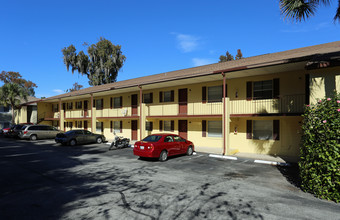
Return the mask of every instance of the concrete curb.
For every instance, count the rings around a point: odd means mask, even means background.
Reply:
[[[252,161],[255,163],[264,164],[266,164],[276,166],[291,166],[291,164],[289,163],[285,163],[272,161],[258,160],[256,159]],[[214,158],[226,159],[231,160],[237,160],[240,158],[232,156],[218,155],[214,154],[210,154],[207,156]],[[248,158],[243,158],[246,159],[250,159]]]

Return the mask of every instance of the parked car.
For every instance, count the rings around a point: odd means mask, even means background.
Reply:
[[[61,132],[61,131],[56,128],[52,126],[46,125],[25,125],[20,132],[18,136],[22,139],[29,139],[31,140],[55,138],[58,133]]]
[[[17,124],[11,127],[10,131],[8,133],[9,137],[18,137],[19,134],[22,129],[25,125],[33,125],[33,123],[20,123],[22,124]]]
[[[64,133],[58,133],[55,138],[56,143],[60,143],[65,145],[68,144],[72,146],[74,146],[78,144],[97,143],[101,143],[105,141],[106,140],[105,136],[100,134],[96,134],[86,130],[78,129],[76,130],[71,130]]]
[[[141,141],[135,143],[133,151],[134,155],[141,157],[145,157],[158,158],[162,162],[167,160],[168,156],[183,154],[192,155],[194,151],[194,144],[190,141],[183,138],[177,135],[171,134],[154,134],[148,136]]]
[[[11,127],[7,127],[9,128],[5,128],[1,129],[2,132],[1,133],[6,136],[7,136],[9,132],[11,129]]]

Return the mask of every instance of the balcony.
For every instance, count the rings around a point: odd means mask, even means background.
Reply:
[[[106,108],[99,110],[95,110],[96,117],[109,117],[107,118],[114,117],[119,118],[126,117],[139,116],[139,106],[136,111],[135,109],[135,114],[132,114],[132,108],[130,107],[122,107],[124,108],[120,108],[114,109]]]
[[[304,112],[305,99],[305,95],[290,95],[286,96],[282,96],[278,99],[274,99],[252,100],[234,100],[230,101],[230,114],[268,114],[291,113],[300,114]]]
[[[86,118],[91,117],[91,110],[88,110],[79,109],[75,110],[65,110],[64,115],[65,118]]]
[[[198,102],[196,103],[187,103],[187,112],[185,115],[198,115],[196,116],[203,115],[221,115],[223,111],[222,106],[223,106],[222,102],[206,103]],[[173,116],[184,115],[182,114],[184,113],[180,114],[179,109],[179,104],[163,104],[161,105],[146,105],[145,108],[145,116]]]

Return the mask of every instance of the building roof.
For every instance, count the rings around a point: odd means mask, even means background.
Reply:
[[[302,61],[308,61],[313,60],[315,56],[324,56],[325,54],[340,53],[340,41],[339,41],[329,43],[306,47],[274,53],[250,57],[232,61],[201,66],[173,71],[152,75],[117,82],[113,83],[96,86],[83,89],[47,98],[43,100],[57,99],[71,96],[75,96],[118,89],[144,85],[163,82],[179,79],[183,79],[202,76],[224,72],[227,74],[228,72],[232,72],[244,69],[249,69],[270,66],[291,63]]]
[[[42,99],[40,99],[32,96],[28,96],[27,99],[27,100],[22,99],[21,101],[21,105],[36,105],[36,102],[40,100]]]

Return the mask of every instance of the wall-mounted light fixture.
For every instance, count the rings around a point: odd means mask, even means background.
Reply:
[[[235,96],[235,98],[238,98],[238,89],[236,89]]]

